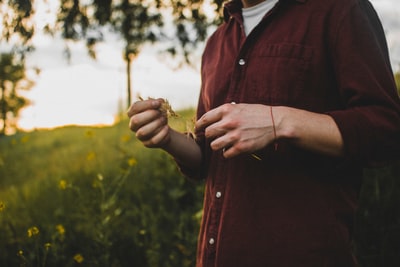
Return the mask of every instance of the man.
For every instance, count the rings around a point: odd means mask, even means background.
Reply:
[[[353,218],[362,177],[362,168],[368,164],[398,158],[400,150],[400,102],[396,92],[385,39],[378,17],[367,0],[233,0],[225,4],[224,13],[225,21],[209,39],[203,55],[201,75],[202,83],[197,114],[196,137],[192,139],[171,129],[167,123],[167,119],[159,110],[163,100],[147,100],[134,103],[129,110],[130,128],[146,147],[162,148],[175,158],[183,173],[193,179],[206,179],[204,213],[199,238],[197,267],[349,267],[358,266],[351,249]]]

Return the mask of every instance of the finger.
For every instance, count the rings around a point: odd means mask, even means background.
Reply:
[[[167,124],[167,119],[163,116],[159,116],[158,118],[150,121],[139,128],[136,132],[136,136],[140,141],[144,141],[149,139],[156,135],[159,130]]]
[[[232,145],[228,146],[223,149],[223,156],[226,158],[231,158],[239,155],[244,153],[249,154],[255,151],[251,144],[253,142],[233,142]],[[259,158],[256,154],[254,157],[259,159]]]
[[[222,123],[217,122],[215,123],[210,125],[205,129],[205,133],[204,133],[206,138],[211,139],[217,138],[222,136],[227,133],[227,130],[220,124]]]
[[[236,156],[239,155],[238,151],[233,147],[229,147],[227,148],[226,148],[222,150],[222,155],[223,153],[224,158],[231,158]]]
[[[215,123],[215,122],[219,121],[227,114],[231,113],[233,106],[237,103],[233,102],[232,102],[228,104],[224,104],[216,108],[211,110],[206,113],[196,122],[195,126],[196,130],[201,130],[206,128],[210,125]]]
[[[213,109],[204,114],[203,115],[195,124],[196,131],[197,130],[201,130],[206,128],[210,125],[222,119],[222,114],[220,110],[220,107],[217,108]]]
[[[158,109],[161,105],[162,102],[161,99],[148,99],[150,100],[146,100],[138,101],[132,104],[129,108],[127,112],[128,117],[130,117],[134,116],[134,115],[145,111],[151,109]]]
[[[218,137],[210,143],[210,146],[212,150],[216,151],[220,150],[225,149],[225,150],[232,147],[237,141],[237,139],[233,133],[228,133]]]
[[[167,125],[163,126],[165,127],[161,127],[157,133],[149,139],[142,142],[146,147],[150,148],[159,147],[163,145],[168,142],[168,138],[169,126]]]
[[[204,131],[205,137],[210,139],[214,139],[228,134],[231,135],[233,130],[237,128],[238,124],[237,121],[233,120],[232,118],[226,117],[227,118],[222,118],[218,121],[206,127]],[[230,136],[229,139],[233,139],[231,138],[235,136]]]
[[[221,150],[222,150],[224,158],[229,158],[234,157],[240,154],[253,152],[252,151],[252,147],[251,146],[252,142],[247,142],[239,139],[240,135],[239,135],[234,132],[230,132],[223,136],[214,140],[210,145],[211,147],[214,151]]]
[[[140,113],[133,115],[130,119],[129,124],[129,128],[133,131],[135,132],[145,125],[150,123],[155,120],[163,116],[159,110],[150,109],[152,110],[146,110]]]
[[[227,148],[231,146],[231,145],[226,142],[222,141],[219,140],[223,138],[219,138],[217,139],[212,142],[211,142],[210,146],[213,151],[224,150],[229,149]]]

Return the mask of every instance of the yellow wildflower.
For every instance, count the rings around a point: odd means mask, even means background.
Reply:
[[[45,243],[44,246],[46,250],[49,250],[51,246],[51,243]]]
[[[67,182],[64,180],[60,180],[59,185],[58,184],[59,189],[64,190],[67,188]]]
[[[131,166],[135,166],[137,164],[137,160],[134,158],[129,158],[128,161],[128,165]]]
[[[21,143],[27,143],[29,141],[29,137],[30,136],[26,135],[25,136],[21,138]]]
[[[95,135],[94,131],[90,130],[88,130],[85,132],[85,136],[89,138],[91,138],[95,136]]]
[[[140,231],[139,229],[139,234],[141,235],[145,235],[146,234],[146,230],[145,229],[141,229]]]
[[[4,209],[5,211],[6,205],[4,202],[0,201],[0,211],[1,213]]]
[[[131,135],[127,134],[126,134],[122,136],[121,139],[122,142],[129,142],[131,139]]]
[[[83,256],[81,254],[77,254],[72,258],[78,263],[82,263],[84,260]]]
[[[57,226],[56,224],[56,229],[58,233],[58,234],[63,235],[65,234],[65,229],[63,225],[59,224]]]
[[[35,226],[32,227],[27,230],[28,237],[30,238],[34,236],[39,234],[39,229]]]
[[[23,250],[19,250],[18,253],[19,256],[23,256],[24,253]]]
[[[96,155],[96,153],[94,152],[89,152],[87,155],[87,160],[90,161],[94,159],[95,159]]]
[[[92,184],[92,188],[99,188],[100,187],[100,183],[96,180],[93,180]]]

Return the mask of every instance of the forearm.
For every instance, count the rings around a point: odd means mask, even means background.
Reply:
[[[191,170],[194,172],[200,172],[201,163],[202,159],[202,153],[200,148],[194,139],[182,133],[180,133],[170,128],[170,137],[168,142],[160,148],[164,150],[172,156],[178,163],[186,168]]]
[[[293,108],[280,106],[282,107],[274,107],[273,111],[275,119],[275,123],[277,139],[285,139],[297,146],[308,150],[327,155],[336,157],[343,156],[344,152],[343,141],[341,134],[334,120],[329,115],[310,112]]]

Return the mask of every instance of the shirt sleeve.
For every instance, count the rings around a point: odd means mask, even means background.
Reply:
[[[389,59],[388,51],[385,36],[380,21],[374,9],[368,1],[361,0],[357,5],[353,6],[343,17],[332,40],[333,46],[333,56],[334,68],[342,101],[345,109],[327,113],[333,118],[338,126],[343,138],[346,155],[349,159],[363,163],[373,163],[395,159],[399,159],[400,153],[400,104]]]

